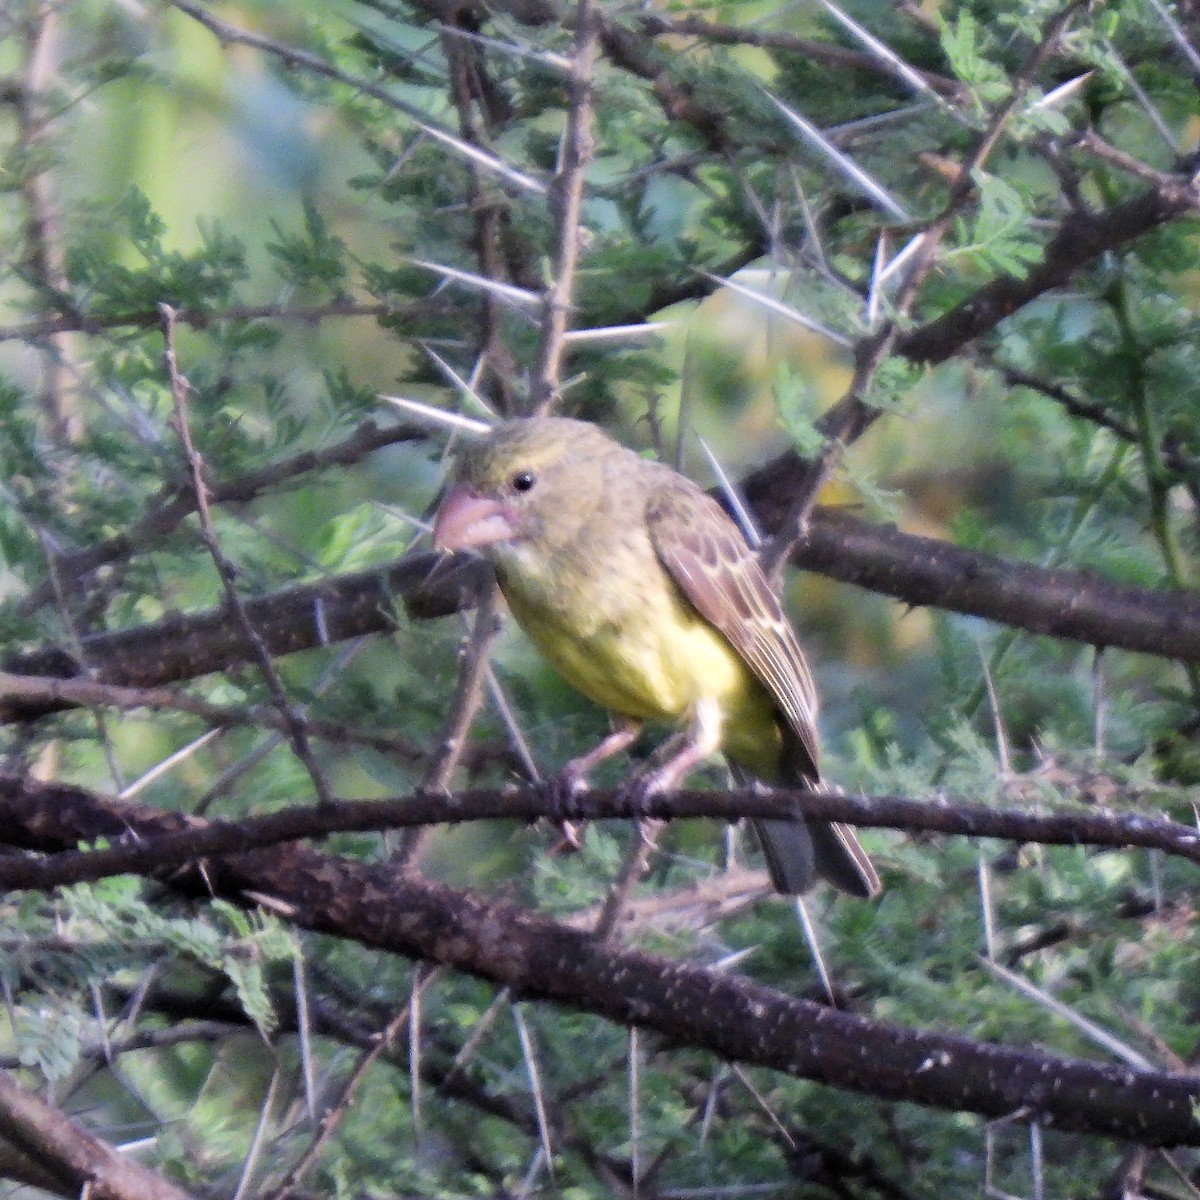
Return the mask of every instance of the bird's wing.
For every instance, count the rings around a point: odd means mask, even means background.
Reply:
[[[646,511],[647,528],[656,554],[682,592],[699,613],[726,637],[772,696],[812,768],[801,773],[818,779],[817,702],[815,685],[793,629],[756,558],[734,523],[713,499],[688,480],[665,471],[651,492]]]

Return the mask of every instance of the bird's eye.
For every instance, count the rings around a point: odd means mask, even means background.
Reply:
[[[521,471],[514,475],[511,482],[514,489],[518,492],[527,492],[532,489],[535,483],[535,475],[530,471]]]

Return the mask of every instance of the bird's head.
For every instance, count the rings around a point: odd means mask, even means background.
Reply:
[[[525,543],[540,543],[573,533],[571,527],[586,520],[603,484],[603,464],[614,454],[628,453],[592,424],[567,419],[545,417],[510,420],[461,450],[450,478],[451,486],[436,515],[433,535],[434,547],[443,550],[478,549],[493,556]]]

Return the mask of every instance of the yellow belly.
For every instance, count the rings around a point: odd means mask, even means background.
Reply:
[[[660,602],[641,605],[617,620],[600,623],[584,633],[563,621],[561,615],[529,604],[515,591],[508,596],[515,618],[540,651],[570,684],[598,705],[631,719],[687,723],[701,700],[713,700],[722,717],[721,746],[726,756],[767,780],[777,774],[781,743],[775,706],[768,692],[726,639],[674,593]]]

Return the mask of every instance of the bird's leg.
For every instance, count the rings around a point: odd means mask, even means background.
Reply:
[[[587,789],[587,776],[601,763],[627,749],[637,738],[641,730],[640,723],[624,717],[614,716],[612,732],[588,752],[569,761],[561,770],[554,781],[554,805],[563,815],[558,822],[563,838],[561,849],[577,850],[581,848],[585,825],[581,822],[572,819],[572,803],[579,793]]]
[[[557,778],[564,791],[576,793],[587,787],[587,776],[601,763],[627,749],[639,736],[641,729],[640,723],[624,717],[613,717],[613,731],[588,752],[569,761],[562,769]]]
[[[704,699],[696,704],[689,727],[679,740],[678,748],[660,765],[633,781],[630,790],[634,800],[640,802],[655,794],[673,789],[700,763],[718,750],[721,744],[722,722],[719,707],[715,701]]]

